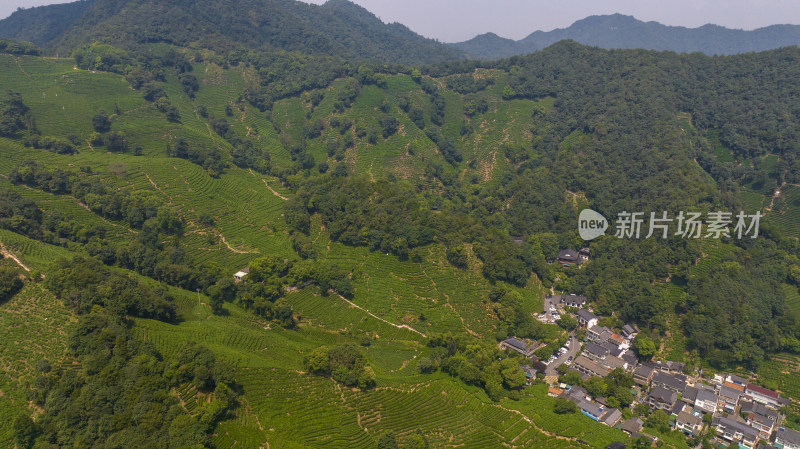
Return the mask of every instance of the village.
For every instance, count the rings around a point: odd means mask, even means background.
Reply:
[[[641,361],[634,348],[633,342],[640,330],[628,323],[618,330],[599,325],[600,318],[589,309],[587,297],[571,294],[558,294],[544,296],[545,311],[537,317],[543,322],[554,323],[567,314],[577,320],[579,327],[570,333],[569,340],[548,360],[539,360],[534,353],[542,344],[511,337],[499,342],[499,348],[518,353],[531,361],[521,366],[530,382],[538,379],[548,383],[550,396],[572,401],[580,412],[597,422],[620,429],[635,439],[647,438],[654,446],[659,439],[643,431],[644,421],[631,410],[642,410],[642,405],[651,412],[662,410],[669,416],[671,430],[680,430],[690,439],[711,434],[711,441],[719,447],[735,447],[751,449],[800,449],[800,432],[780,426],[784,418],[780,409],[789,403],[776,392],[755,384],[735,374],[721,374],[707,375],[691,372],[684,363],[669,360]],[[634,399],[629,408],[616,408],[608,398],[591,396],[585,388],[558,381],[567,373],[577,373],[584,382],[594,377],[604,378],[621,369],[633,377],[634,384],[630,391]]]

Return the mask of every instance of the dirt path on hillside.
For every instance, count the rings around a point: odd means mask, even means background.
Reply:
[[[21,267],[25,270],[29,272],[31,271],[29,267],[22,263],[19,258],[8,250],[2,242],[0,242],[0,253],[5,257],[7,257],[13,260]]]
[[[432,277],[424,270],[421,271],[431,283],[434,288],[434,290],[444,297],[446,301],[444,305],[452,310],[460,320],[465,330],[470,334],[476,337],[479,337],[479,334],[470,329],[462,315],[457,311],[455,307],[451,304],[449,295],[438,289],[438,287]]]
[[[337,293],[336,295],[351,306],[359,309],[363,311],[374,318],[379,320],[396,328],[405,329],[413,332],[418,334],[423,337],[427,338],[425,334],[419,331],[408,325],[399,325],[386,320],[376,315],[370,311],[360,306],[345,298]]]
[[[262,178],[260,178],[263,182],[268,190],[274,195],[279,198],[285,201],[288,201],[288,198],[282,195],[275,190],[268,184],[266,179]],[[253,176],[258,178],[258,175],[255,174],[252,169],[248,168],[248,172]]]
[[[567,437],[555,434],[545,430],[540,427],[530,418],[522,412],[518,410],[508,408],[501,405],[494,405],[494,406],[506,411],[510,412],[519,416],[525,421],[532,427],[541,433],[549,437],[569,441],[573,441],[577,442],[578,440],[572,437]]]
[[[156,184],[150,177],[147,173],[143,171],[147,179],[155,189],[166,196],[167,196]]]
[[[766,210],[764,211],[771,212],[774,206],[775,200],[779,198],[781,195],[783,189],[788,185],[795,185],[793,184],[788,184],[787,182],[783,182],[775,191],[773,195],[772,195],[770,199],[770,204],[764,209]]]
[[[235,248],[230,245],[222,234],[217,231],[217,233],[222,243],[231,251],[238,254],[249,254],[258,253],[258,251],[250,251],[240,250]]]
[[[268,184],[266,180],[264,179],[262,179],[262,180],[267,188],[268,189],[276,196],[281,199],[285,201],[288,201],[288,198],[283,196],[276,191],[270,186]]]

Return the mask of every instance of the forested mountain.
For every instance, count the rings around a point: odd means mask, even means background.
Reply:
[[[292,0],[208,0],[200,1],[85,0],[63,5],[44,6],[18,11],[0,22],[0,36],[30,41],[50,52],[68,53],[72,49],[86,43],[96,42],[111,43],[128,49],[146,43],[161,42],[198,48],[230,49],[239,46],[251,51],[301,51],[320,55],[337,56],[353,60],[376,60],[412,64],[420,64],[464,58],[460,51],[414,33],[400,23],[385,24],[365,9],[345,0],[332,0],[320,6]]]
[[[500,37],[493,33],[486,33],[464,42],[450,44],[455,48],[465,52],[471,57],[482,59],[495,59],[535,52],[561,40],[570,39],[587,45],[610,49],[637,49],[666,50],[685,53],[700,52],[710,55],[724,55],[760,51],[800,44],[800,25],[774,25],[749,31],[732,29],[709,24],[696,28],[663,25],[654,21],[644,22],[622,14],[591,16],[578,21],[567,27],[546,32],[536,31],[517,41]]]
[[[13,37],[14,39],[42,44],[57,38],[76,22],[92,4],[94,0],[83,0],[75,2],[23,9],[19,9],[9,17],[1,20],[0,33],[3,37]]]
[[[784,424],[800,428],[800,371],[800,92],[800,51],[796,47],[728,56],[633,50],[606,50],[564,40],[532,54],[491,61],[465,60],[341,0],[318,6],[272,0],[178,2],[131,0],[97,0],[76,6],[75,22],[38,46],[0,39],[0,340],[0,439],[22,447],[349,447],[604,447],[615,441],[635,442],[620,430],[600,424],[549,397],[542,373],[527,380],[522,367],[532,360],[497,348],[509,335],[541,342],[534,355],[544,361],[571,339],[577,323],[540,321],[544,295],[556,292],[583,294],[602,325],[619,334],[626,323],[638,325],[642,339],[633,342],[639,359],[680,361],[690,373],[738,373],[791,399]],[[667,236],[617,239],[613,232],[586,243],[576,231],[578,213],[588,207],[613,220],[621,213],[762,212],[759,238]],[[639,414],[665,446],[686,449],[703,443],[659,424],[662,413],[631,407],[631,376],[617,371],[604,379],[557,372],[623,408],[627,419]],[[561,249],[589,246],[591,259],[580,267],[555,263]],[[8,23],[39,15],[39,36],[48,31],[46,8],[18,12]],[[440,61],[415,67],[380,60],[397,50],[394,61]]]

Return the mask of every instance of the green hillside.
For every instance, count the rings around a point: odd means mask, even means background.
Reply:
[[[352,397],[353,405],[397,421],[386,425],[373,420],[358,424],[358,414],[352,415],[352,429],[342,427],[342,409],[330,408],[331,420],[320,420],[318,435],[341,435],[334,440],[369,448],[386,429],[408,435],[419,429],[432,442],[454,439],[477,447],[488,442],[549,438],[542,433],[527,431],[520,425],[506,433],[521,418],[488,402],[484,394],[466,391],[457,381],[417,374],[413,361],[425,353],[422,334],[430,332],[472,333],[490,336],[496,327],[483,302],[492,286],[476,271],[455,272],[449,267],[440,244],[425,249],[419,262],[402,262],[397,257],[333,242],[318,222],[311,236],[318,253],[353,272],[354,302],[366,310],[354,308],[335,296],[321,297],[309,287],[285,296],[301,320],[297,331],[285,331],[253,315],[230,304],[227,316],[215,317],[207,306],[197,306],[195,294],[176,291],[183,321],[178,327],[154,321],[137,321],[133,334],[169,356],[186,340],[200,342],[242,370],[242,383],[249,406],[218,426],[228,435],[213,438],[214,445],[224,448],[247,435],[255,441],[297,442],[297,437],[280,430],[296,429],[296,419],[273,422],[276,406],[287,407],[283,401],[263,403],[257,391],[304,391],[323,387],[315,401],[299,405],[319,413],[319,403],[334,403],[338,393],[325,390],[331,381],[296,373],[303,369],[303,359],[313,348],[370,337],[373,341],[366,351],[380,379],[375,392]],[[275,178],[230,165],[218,179],[186,160],[167,157],[164,140],[184,138],[193,145],[216,146],[228,151],[231,145],[214,133],[194,109],[206,103],[209,113],[225,116],[226,105],[235,105],[230,127],[244,135],[258,128],[257,142],[273,150],[275,164],[292,164],[271,123],[257,109],[236,104],[242,72],[196,65],[202,87],[193,101],[169,84],[164,87],[181,113],[181,123],[171,123],[116,74],[75,70],[70,60],[3,56],[6,86],[22,94],[42,135],[64,138],[79,133],[75,154],[65,156],[22,146],[18,140],[3,139],[3,188],[14,188],[49,214],[58,211],[83,224],[104,227],[107,242],[120,245],[136,238],[140,231],[92,212],[80,198],[28,188],[20,189],[8,181],[7,173],[20,163],[32,158],[44,166],[77,172],[87,166],[92,175],[132,192],[148,192],[179,214],[187,225],[180,244],[194,263],[212,263],[229,274],[263,254],[295,257],[282,215],[289,190]],[[424,167],[412,167],[410,172],[391,171],[400,140],[387,139],[383,145],[371,146],[361,141],[346,160],[351,171],[367,165],[358,156],[369,157],[373,176],[421,177]],[[384,98],[394,101],[402,94],[422,95],[408,77],[402,75],[389,80],[392,90],[365,89],[343,117],[376,128],[372,112]],[[4,230],[1,242],[24,263],[46,272],[52,259],[72,254],[66,249],[38,243]],[[123,134],[131,147],[142,147],[141,155],[112,153],[91,143],[92,118],[99,109],[109,110],[114,130]],[[279,120],[281,109],[302,111],[296,119],[302,128],[309,105],[300,97],[276,104],[271,120]],[[31,285],[3,306],[10,319],[35,319],[30,315],[17,318],[16,303],[46,292]],[[468,400],[471,408],[495,418],[466,424],[451,404]],[[436,421],[405,418],[406,404],[431,401],[427,414],[442,417]],[[29,365],[43,357],[55,362],[62,347],[45,347],[43,353],[29,353]],[[418,130],[419,154],[440,158],[430,140]],[[540,308],[540,291],[534,285],[521,291],[532,308]],[[19,412],[23,384],[6,384]],[[60,302],[51,297],[36,314],[65,313],[50,309]],[[325,443],[312,432],[301,440],[312,446]],[[313,154],[328,160],[320,136]],[[336,84],[324,93],[327,98],[336,98]],[[212,227],[199,222],[203,216],[213,217]],[[63,242],[75,251],[82,251],[76,242]],[[259,428],[258,422],[270,422],[271,431]],[[440,401],[440,390],[456,395]],[[320,115],[328,105],[324,102],[314,111]],[[431,385],[420,392],[419,385]]]
[[[567,330],[535,320],[550,289],[588,295],[595,311],[615,330],[634,322],[671,358],[718,370],[746,368],[773,376],[800,336],[797,320],[798,247],[796,130],[783,128],[775,117],[799,114],[780,99],[797,94],[795,84],[783,82],[800,72],[798,49],[724,58],[632,51],[604,51],[564,42],[533,55],[490,64],[450,63],[416,69],[389,65],[352,66],[312,80],[289,76],[306,63],[330,68],[325,57],[278,54],[265,65],[206,48],[188,48],[160,42],[126,50],[103,44],[89,45],[69,59],[0,53],[0,80],[7,91],[0,104],[0,240],[8,256],[0,260],[3,277],[24,280],[0,305],[3,332],[0,350],[0,438],[7,447],[30,445],[133,444],[157,447],[373,447],[393,435],[401,447],[602,447],[629,437],[580,414],[558,414],[542,378],[526,388],[520,358],[498,350],[496,342],[514,334],[546,344],[536,354],[545,359],[567,341]],[[611,218],[624,211],[763,210],[760,239],[619,239],[609,236],[590,242],[592,261],[580,268],[551,263],[562,248],[586,246],[575,230],[576,215],[588,206]],[[682,435],[663,433],[670,447],[687,447]],[[795,400],[792,382],[775,387]],[[232,275],[247,266],[251,272],[238,284]]]
[[[32,42],[55,52],[67,53],[84,44],[94,42],[112,43],[128,48],[160,41],[186,46],[207,47],[243,50],[299,51],[358,60],[389,61],[406,64],[421,64],[462,59],[463,53],[442,43],[420,36],[399,23],[386,24],[367,10],[349,1],[336,0],[317,5],[291,0],[149,2],[134,0],[84,0],[56,6],[22,9],[0,21],[0,36]]]

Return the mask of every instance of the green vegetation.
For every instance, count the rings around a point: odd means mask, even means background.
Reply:
[[[593,397],[605,397],[607,401],[607,405],[612,408],[621,408],[626,409],[630,407],[635,399],[630,390],[634,383],[632,375],[628,372],[622,369],[618,368],[614,370],[607,376],[603,378],[599,377],[591,377],[584,381],[578,372],[568,369],[566,365],[559,366],[560,372],[559,381],[571,385],[583,387]]]
[[[97,260],[77,257],[70,260],[64,259],[57,260],[49,271],[51,275],[47,278],[46,287],[79,314],[86,314],[96,306],[100,306],[115,315],[130,315],[142,317],[150,317],[166,321],[176,320],[176,311],[174,305],[171,305],[169,295],[164,292],[155,292],[133,280],[104,266]]]
[[[563,398],[557,398],[554,406],[553,411],[558,414],[562,414],[577,413],[578,409],[574,402],[570,401],[569,399]]]
[[[507,396],[518,399],[521,395],[521,389],[526,385],[526,377],[519,365],[525,360],[506,356],[496,348],[488,346],[483,346],[476,342],[470,342],[465,339],[448,336],[433,336],[426,344],[434,349],[429,356],[421,359],[418,365],[420,372],[432,372],[439,368],[444,372],[459,378],[463,383],[481,386],[492,401],[498,401]]]
[[[800,55],[796,48],[728,58],[635,51],[604,51],[565,42],[533,55],[488,63],[459,61],[417,68],[364,62],[347,64],[340,40],[348,38],[336,13],[361,14],[355,6],[335,1],[323,7],[300,5],[280,9],[252,34],[224,44],[223,35],[194,36],[209,13],[233,20],[232,31],[245,26],[231,11],[205,2],[183,9],[163,3],[164,24],[181,17],[194,26],[155,25],[145,39],[138,28],[125,27],[127,14],[148,14],[145,3],[131,0],[124,15],[111,8],[103,26],[121,25],[117,37],[92,45],[74,30],[44,47],[74,49],[72,60],[0,54],[0,78],[9,90],[0,107],[0,241],[31,273],[8,257],[0,261],[0,321],[11,324],[1,337],[37,347],[30,355],[2,351],[0,437],[17,437],[17,445],[104,445],[246,447],[500,446],[599,447],[627,439],[620,431],[597,424],[547,393],[540,380],[529,386],[520,365],[530,362],[496,349],[497,341],[513,335],[545,344],[535,354],[546,359],[561,347],[578,323],[564,315],[556,326],[535,320],[545,291],[585,294],[606,326],[636,323],[643,330],[633,343],[643,360],[667,353],[704,367],[753,369],[787,395],[800,395],[780,374],[800,350],[797,314],[798,282],[796,132],[776,118],[798,115],[783,99],[795,97]],[[758,239],[617,239],[610,235],[590,242],[591,260],[579,268],[552,263],[560,249],[584,247],[574,225],[581,207],[590,207],[611,218],[621,211],[735,210],[768,204]],[[622,409],[632,403],[630,375],[615,370],[609,378],[580,381],[571,371],[561,377]],[[61,339],[20,334],[21,323],[41,317],[53,318]],[[430,42],[404,49],[403,60],[449,59]],[[652,413],[647,426],[676,447],[660,413]],[[244,49],[278,21],[285,29],[263,41],[271,46]],[[315,27],[337,39],[315,41],[316,31],[294,41],[285,37]],[[361,57],[381,57],[388,48],[378,39]],[[294,9],[326,14],[296,22]],[[231,275],[247,266],[249,273],[235,282]],[[37,413],[24,406],[29,394]],[[110,6],[100,1],[93,15]]]
[[[46,360],[36,366],[38,375],[32,384],[31,396],[34,403],[47,411],[35,424],[26,414],[19,415],[14,424],[16,442],[19,447],[33,447],[33,442],[66,444],[77,441],[90,443],[180,446],[193,445],[207,447],[207,434],[235,403],[236,395],[225,382],[231,382],[232,377],[207,349],[193,345],[186,345],[173,358],[163,361],[153,348],[133,340],[129,330],[116,316],[97,308],[80,320],[71,338],[70,349],[80,368],[53,367]],[[209,401],[196,410],[188,411],[169,390],[185,383],[191,383],[199,390],[209,393]],[[108,417],[108,410],[114,410],[115,416],[124,417],[113,426],[96,427]]]
[[[357,386],[362,389],[373,387],[376,380],[373,368],[368,365],[366,359],[355,344],[346,344],[333,348],[321,347],[313,351],[305,361],[310,372],[323,375],[329,375],[337,381],[349,386]]]
[[[12,39],[2,38],[0,41],[0,53],[6,53],[16,55],[38,55],[40,52],[40,48],[29,42],[19,41]]]
[[[0,102],[0,136],[13,137],[23,130],[33,128],[28,107],[23,103],[21,95],[18,92],[8,91]]]

